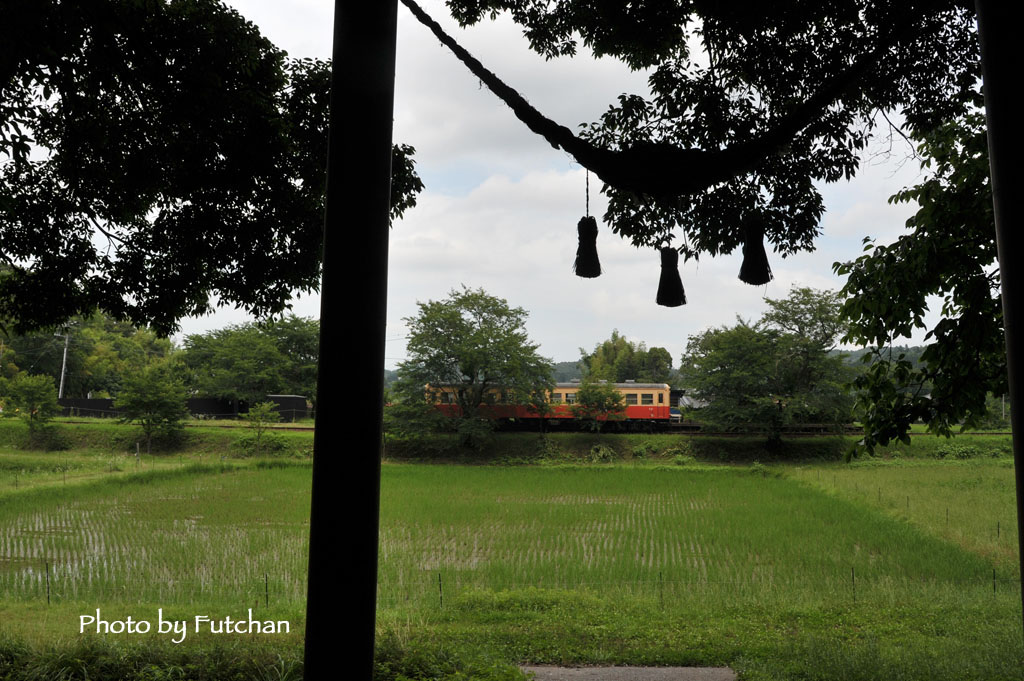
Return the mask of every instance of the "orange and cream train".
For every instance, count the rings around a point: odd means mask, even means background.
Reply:
[[[625,414],[614,418],[630,423],[669,423],[672,419],[669,385],[664,383],[643,383],[629,381],[609,384],[625,397]],[[488,391],[488,397],[483,408],[490,418],[511,421],[536,421],[540,417],[536,411],[525,405],[510,404],[503,400],[501,390],[496,388]],[[576,404],[581,382],[558,382],[548,395],[551,408],[546,418],[550,420],[563,420],[576,418],[571,405]],[[457,416],[459,412],[457,394],[458,386],[452,385],[425,386],[439,410],[451,416]]]

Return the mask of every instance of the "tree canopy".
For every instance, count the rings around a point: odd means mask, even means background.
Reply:
[[[188,387],[199,395],[255,404],[263,402],[267,394],[294,394],[313,397],[316,391],[316,367],[318,356],[319,321],[288,315],[281,319],[260,324],[250,323],[229,326],[202,334],[193,334],[185,337],[183,359],[186,370]]]
[[[0,336],[0,375],[12,377],[21,373],[42,374],[50,375],[59,386],[64,362],[65,331],[68,337],[64,396],[72,398],[109,397],[117,394],[128,377],[135,375],[151,363],[160,361],[170,356],[174,349],[170,340],[158,336],[152,329],[136,327],[126,322],[119,322],[104,314],[97,314],[90,317],[75,317],[55,333],[48,331],[5,337]]]
[[[843,321],[849,325],[847,341],[873,346],[873,364],[856,380],[865,430],[865,444],[869,447],[896,439],[906,439],[910,424],[921,419],[934,433],[947,434],[960,424],[966,428],[978,425],[985,416],[987,393],[1005,394],[1007,390],[1006,353],[984,118],[975,112],[921,135],[919,150],[923,168],[931,171],[925,180],[894,195],[889,201],[916,202],[920,209],[906,223],[911,231],[888,246],[865,240],[865,254],[851,261],[834,265],[837,272],[847,276]],[[926,333],[929,342],[917,363],[905,353],[892,350],[898,339],[927,328],[925,317],[929,296],[941,297],[941,320]]]
[[[736,326],[711,329],[690,337],[681,365],[686,387],[707,404],[700,412],[700,419],[716,427],[732,430],[760,429],[777,438],[785,426],[793,423],[844,424],[851,420],[853,400],[845,387],[853,375],[842,356],[828,352],[842,332],[832,324],[838,313],[839,298],[835,293],[794,287],[786,300],[768,300],[769,310],[756,325],[739,319]],[[830,336],[820,331],[831,326],[833,330]]]
[[[155,436],[172,437],[183,429],[182,421],[188,416],[187,397],[185,388],[179,377],[180,371],[167,362],[150,365],[127,380],[115,403],[123,421],[135,423],[141,426],[146,442],[147,453],[151,453],[152,443]]]
[[[178,318],[209,312],[211,295],[263,317],[284,310],[294,291],[319,288],[327,145],[329,64],[309,59],[290,60],[249,22],[218,0],[87,0],[80,2],[41,1],[0,3],[6,41],[0,59],[0,159],[0,224],[0,318],[20,332],[60,324],[75,315],[103,310],[118,319],[151,326],[163,334],[175,330]],[[393,149],[392,216],[410,208],[421,185],[412,168],[412,148],[400,144]]]
[[[912,130],[928,130],[963,114],[980,69],[972,5],[946,0],[907,2],[856,0],[840,3],[819,3],[791,0],[781,3],[727,3],[648,0],[637,3],[595,3],[584,0],[448,0],[449,10],[463,26],[506,12],[521,26],[533,49],[548,58],[575,54],[580,41],[597,55],[618,58],[634,69],[649,69],[650,97],[623,93],[599,120],[584,126],[579,135],[544,116],[443,32],[412,0],[402,1],[532,130],[600,176],[610,203],[603,219],[637,246],[673,246],[687,258],[731,252],[743,244],[759,244],[762,234],[781,255],[812,249],[824,207],[816,182],[851,178],[879,116],[897,110]]]
[[[644,342],[635,343],[620,335],[618,330],[613,330],[610,338],[597,345],[590,354],[581,348],[581,364],[585,368],[587,378],[593,381],[605,380],[613,383],[634,380],[642,382],[670,382],[673,375],[671,354],[665,348],[657,347],[647,348]]]
[[[546,393],[553,385],[551,361],[537,354],[538,345],[530,341],[525,328],[527,313],[522,307],[510,307],[506,300],[489,295],[482,289],[452,290],[445,300],[418,303],[419,314],[404,320],[408,326],[407,359],[398,365],[401,389],[406,400],[424,402],[426,385],[434,387],[447,386],[452,387],[462,419],[476,419],[481,417],[480,407],[497,394],[507,403],[529,405],[538,393]]]

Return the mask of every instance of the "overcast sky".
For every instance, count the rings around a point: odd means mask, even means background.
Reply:
[[[667,309],[654,303],[661,268],[657,251],[635,249],[599,221],[598,249],[604,274],[596,279],[579,279],[571,272],[576,248],[576,225],[585,208],[585,171],[568,156],[533,134],[400,4],[399,8],[394,140],[416,147],[416,168],[426,186],[415,207],[392,229],[389,272],[387,368],[404,359],[405,318],[417,314],[416,301],[437,300],[461,285],[482,289],[530,312],[526,328],[543,355],[557,361],[578,360],[580,347],[590,350],[616,330],[630,339],[668,348],[677,367],[688,337],[708,327],[732,325],[737,316],[756,320],[765,309],[764,297],[784,298],[792,285],[839,289],[843,282],[832,274],[832,262],[858,257],[863,237],[872,236],[887,244],[900,235],[914,207],[888,204],[890,194],[921,179],[916,161],[902,162],[911,150],[900,141],[889,159],[868,158],[855,181],[825,186],[826,213],[816,251],[785,259],[768,252],[775,279],[763,288],[745,285],[737,279],[741,258],[739,253],[680,266],[688,305]],[[547,62],[531,51],[516,26],[506,18],[465,30],[459,29],[438,0],[424,0],[422,6],[479,59],[548,116],[571,128],[596,120],[620,93],[646,93],[646,77],[610,59],[596,60],[586,54]],[[228,0],[292,57],[330,57],[333,3],[322,0]],[[247,320],[240,312],[222,311],[212,316],[182,321],[183,333],[196,333]],[[590,213],[600,218],[606,208],[599,181],[591,177]],[[305,316],[319,316],[317,296],[296,299],[293,312]],[[872,153],[888,148],[879,141]]]

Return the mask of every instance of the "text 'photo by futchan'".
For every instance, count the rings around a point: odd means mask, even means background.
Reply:
[[[174,643],[180,643],[184,641],[188,633],[228,634],[286,634],[291,632],[290,622],[286,620],[258,620],[253,618],[253,612],[250,607],[246,618],[234,618],[226,616],[218,620],[207,615],[194,615],[191,623],[187,620],[177,620],[165,619],[162,608],[158,609],[155,621],[143,619],[136,619],[129,615],[123,619],[105,619],[102,615],[101,610],[97,608],[94,615],[80,615],[78,633],[113,634],[147,634],[152,632],[169,635]]]

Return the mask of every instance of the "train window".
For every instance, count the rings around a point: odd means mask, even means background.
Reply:
[[[654,405],[654,398],[653,394],[649,393],[641,394],[641,405]]]
[[[577,393],[566,393],[565,398],[566,396],[566,404],[575,404],[577,401]]]
[[[561,403],[562,401],[562,394],[560,393],[552,393],[551,398],[551,402],[554,403]]]
[[[658,393],[658,404],[663,404],[664,402],[664,393]]]
[[[637,393],[626,393],[625,397],[627,405],[637,405]]]
[[[442,404],[455,404],[455,397],[454,393],[450,392],[442,392],[440,395],[440,400]]]

